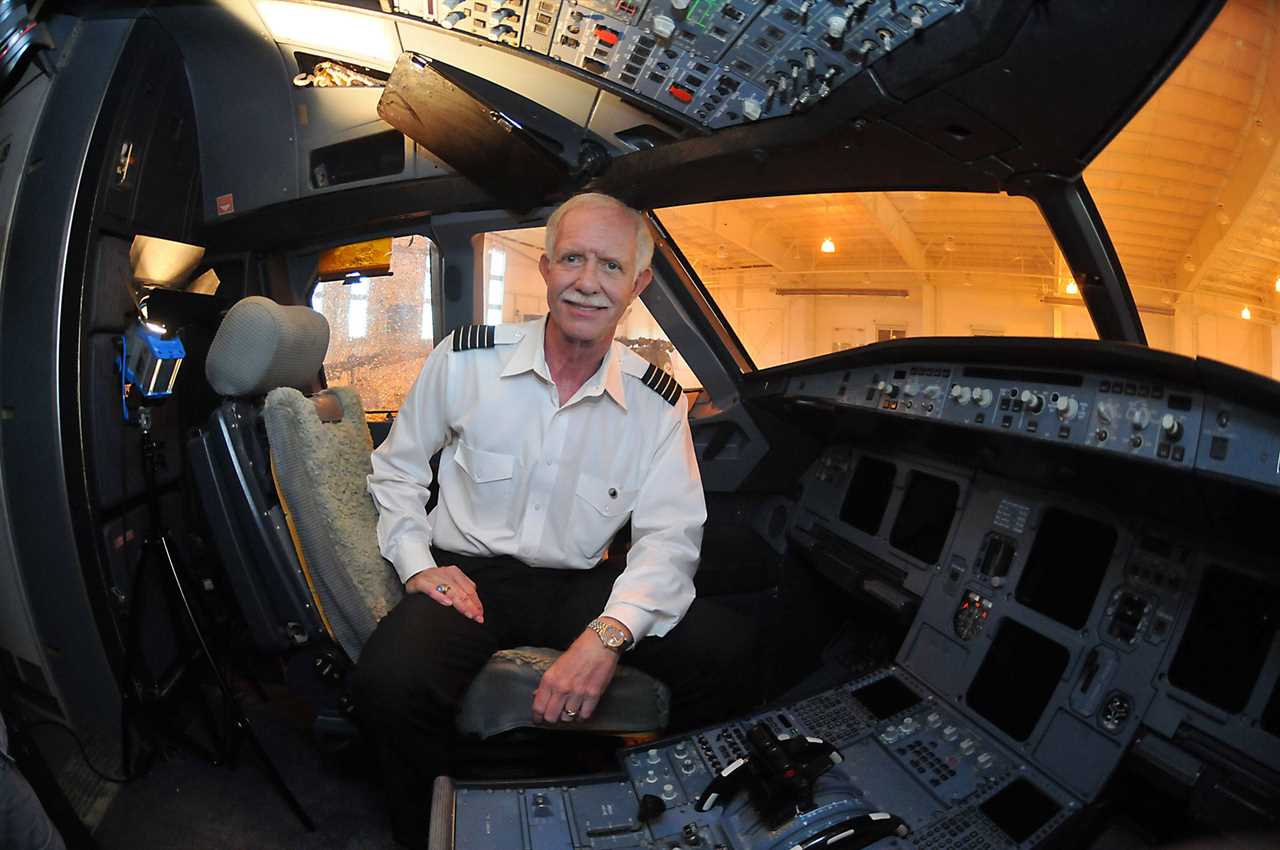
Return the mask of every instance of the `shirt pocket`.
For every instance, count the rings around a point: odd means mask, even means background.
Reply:
[[[460,441],[456,445],[454,459],[471,480],[478,484],[482,484],[507,480],[513,477],[515,457],[473,448]]]
[[[638,491],[617,486],[593,475],[581,474],[575,492],[575,517],[573,538],[577,549],[582,556],[593,560],[601,556],[605,548],[630,515]]]
[[[449,497],[449,508],[455,515],[455,521],[464,532],[471,530],[493,530],[510,528],[512,523],[516,460],[514,456],[476,449],[460,441],[456,444],[453,461],[461,473],[455,480],[460,486]]]

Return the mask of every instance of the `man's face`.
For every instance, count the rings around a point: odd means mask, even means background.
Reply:
[[[571,211],[560,220],[552,256],[542,256],[539,267],[547,286],[547,297],[551,320],[568,340],[585,343],[611,339],[626,307],[651,281],[651,270],[645,269],[638,276],[635,267],[635,230],[633,221],[625,212],[607,207],[581,207]]]

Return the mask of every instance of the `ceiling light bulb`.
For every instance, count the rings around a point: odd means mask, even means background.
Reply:
[[[1075,281],[1071,280],[1066,283],[1065,292],[1069,295],[1079,295],[1079,288]]]
[[[1251,313],[1250,308],[1246,306],[1242,308],[1240,315],[1242,319],[1247,320],[1251,320]]]
[[[1274,287],[1276,292],[1280,292],[1280,277],[1276,279]]]
[[[831,254],[836,252],[836,247],[832,239],[828,237],[821,244],[820,252],[824,253]]]

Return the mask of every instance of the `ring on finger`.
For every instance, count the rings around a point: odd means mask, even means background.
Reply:
[[[577,716],[577,712],[574,710],[566,707],[563,711],[564,715],[570,718],[574,718]]]
[[[442,583],[435,586],[435,591],[443,595],[448,595],[450,591],[450,587],[447,583]]]

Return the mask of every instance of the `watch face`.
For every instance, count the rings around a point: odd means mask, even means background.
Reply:
[[[612,649],[616,649],[621,647],[625,644],[626,640],[625,632],[619,628],[603,622],[593,621],[589,626],[592,630],[596,632],[605,646]]]

